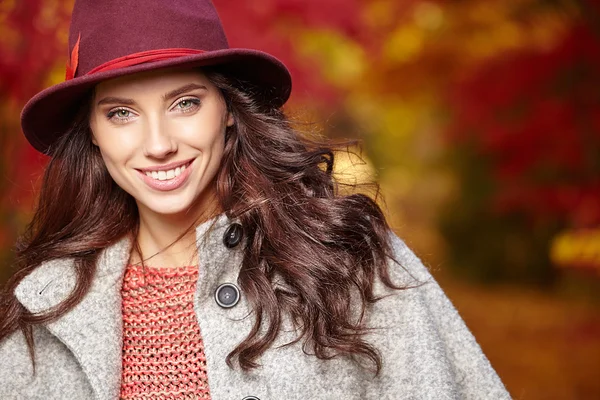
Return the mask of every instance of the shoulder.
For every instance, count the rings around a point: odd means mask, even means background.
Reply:
[[[376,305],[377,309],[387,314],[391,312],[404,323],[404,327],[421,333],[423,340],[438,340],[449,341],[466,339],[476,346],[475,340],[454,306],[443,290],[422,261],[415,253],[396,233],[389,232],[393,252],[388,261],[388,272],[393,283],[402,288],[398,290],[386,290],[384,297]]]
[[[0,370],[0,383],[4,383],[10,380],[16,381],[17,385],[21,381],[25,382],[33,373],[32,364],[24,334],[19,330],[14,332],[6,338],[0,342],[0,356],[3,366]],[[0,384],[0,387],[5,386]]]
[[[77,361],[66,347],[43,326],[35,326],[33,330],[33,335],[35,351],[35,374],[24,334],[20,331],[16,331],[0,343],[0,359],[2,363],[0,370],[0,399],[31,398],[59,399],[66,398],[81,398],[81,393],[88,393],[91,399],[91,393]]]
[[[385,381],[391,384],[400,380],[415,390],[419,397],[426,393],[434,398],[443,398],[449,394],[466,399],[487,398],[510,399],[501,381],[458,312],[419,257],[395,233],[389,232],[393,252],[387,265],[392,282],[404,288],[399,290],[384,290],[381,299],[373,305],[369,318],[368,324],[371,329],[367,337],[378,349],[383,357],[383,367],[378,382]],[[425,381],[428,388],[422,387]]]
[[[387,263],[387,268],[390,278],[395,285],[402,287],[415,287],[429,284],[436,285],[435,281],[429,270],[422,261],[400,236],[398,236],[393,230],[388,230],[388,238],[391,252],[388,256]]]

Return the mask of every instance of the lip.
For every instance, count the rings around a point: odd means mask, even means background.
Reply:
[[[181,174],[169,180],[165,180],[161,181],[146,175],[144,171],[140,169],[136,169],[140,177],[144,182],[148,186],[153,189],[160,191],[170,191],[175,190],[183,186],[186,182],[191,173],[192,169],[194,165],[193,160],[195,159],[191,159],[191,163],[188,159],[187,163],[190,163]],[[186,163],[177,162],[165,165],[167,168],[166,169],[172,169],[182,165],[186,165]],[[146,169],[149,171],[154,171],[165,170],[165,169]],[[174,165],[175,167],[171,166]]]
[[[193,161],[194,157],[189,159],[180,161],[172,162],[168,164],[159,165],[150,167],[139,168],[135,168],[139,171],[145,172],[158,171],[165,171],[177,168],[178,167],[185,165]]]

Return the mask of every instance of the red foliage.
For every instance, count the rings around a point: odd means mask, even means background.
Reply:
[[[0,27],[0,34],[6,35],[9,30],[17,33],[13,40],[0,41],[0,94],[4,96],[8,96],[21,103],[41,89],[48,73],[48,67],[53,65],[61,56],[66,55],[66,49],[56,42],[57,29],[65,29],[69,16],[60,13],[50,21],[45,21],[42,12],[47,1],[41,0],[27,0],[25,1],[16,1],[14,9],[9,12],[4,26]]]
[[[57,41],[57,31],[67,27],[69,15],[61,14],[60,7],[55,9],[56,14],[51,18],[45,13],[50,2],[43,0],[16,1],[14,7],[6,16],[5,22],[0,28],[0,33],[11,40],[0,40],[0,98],[9,100],[1,106],[18,109],[30,97],[43,88],[50,67],[68,53]],[[18,144],[16,154],[7,154],[0,165],[0,170],[7,171],[4,176],[11,176],[10,185],[6,185],[7,193],[0,206],[9,212],[14,212],[19,209],[29,211],[33,190],[31,182],[38,175],[46,158],[38,154],[27,144],[19,131],[9,132],[12,137],[5,139]],[[19,112],[6,113],[6,115],[13,115],[15,119],[6,126],[18,126]]]
[[[522,211],[537,219],[565,219],[578,226],[600,225],[600,91],[600,39],[588,28],[580,25],[573,28],[557,47],[547,52],[524,52],[511,54],[485,63],[477,73],[462,80],[455,88],[449,102],[452,106],[456,119],[448,136],[449,140],[457,144],[465,142],[475,143],[480,152],[492,161],[492,173],[497,182],[496,210],[502,213]]]

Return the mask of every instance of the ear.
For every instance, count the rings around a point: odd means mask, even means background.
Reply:
[[[229,127],[233,126],[235,121],[231,112],[228,112],[228,115],[227,122],[226,126]]]

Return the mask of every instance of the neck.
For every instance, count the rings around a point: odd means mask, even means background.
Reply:
[[[218,201],[210,201],[190,208],[180,213],[167,215],[154,212],[142,205],[138,204],[140,222],[139,231],[136,239],[142,254],[138,254],[133,248],[130,260],[131,263],[140,263],[142,259],[149,265],[156,267],[179,267],[197,264],[196,243],[196,231],[195,227],[218,214],[220,210],[216,205]]]

